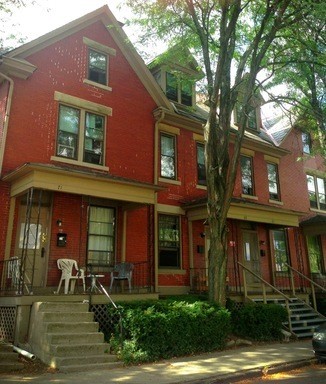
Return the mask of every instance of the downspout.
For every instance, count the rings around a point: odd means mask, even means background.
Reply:
[[[0,76],[9,82],[9,87],[8,96],[5,113],[3,130],[2,139],[0,147],[0,176],[1,178],[4,155],[5,148],[7,135],[11,105],[13,92],[14,88],[14,81],[6,75],[1,72],[0,71]],[[1,60],[0,63],[1,65]]]
[[[154,288],[155,292],[158,292],[158,222],[157,197],[157,193],[155,193],[154,217]],[[161,116],[157,119],[155,123],[154,142],[154,184],[158,186],[158,158],[159,152],[158,154],[159,138],[159,127],[160,123],[164,120],[166,112],[162,111]]]

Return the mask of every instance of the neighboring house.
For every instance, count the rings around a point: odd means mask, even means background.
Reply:
[[[29,305],[38,300],[50,301],[62,275],[56,266],[59,258],[74,258],[80,267],[104,275],[100,282],[109,287],[109,273],[118,262],[127,261],[134,264],[132,292],[155,297],[159,294],[182,294],[207,291],[209,235],[205,224],[207,219],[204,150],[204,127],[207,115],[204,103],[196,104],[195,81],[203,76],[193,58],[187,64],[158,61],[147,67],[128,41],[119,24],[106,6],[8,53],[0,60],[0,173],[0,256],[1,294],[6,297],[6,306]],[[325,219],[325,191],[319,190],[321,174],[326,175],[322,163],[296,161],[303,144],[292,129],[280,146],[262,125],[259,99],[250,115],[243,144],[235,190],[228,217],[229,255],[227,287],[230,295],[240,302],[249,291],[261,295],[261,278],[279,288],[290,289],[287,264],[308,276],[317,272],[313,256],[308,257],[317,246],[316,237],[306,243],[305,232],[315,224],[302,219],[309,214],[315,215],[312,221]],[[318,275],[324,277],[325,227],[323,223],[322,232],[316,233],[320,247]],[[15,256],[20,264],[20,295],[18,302],[10,263]],[[306,283],[296,277],[295,284],[298,289],[306,288]],[[310,208],[308,190],[312,201],[315,192],[317,206]],[[306,182],[305,171],[314,181],[315,191],[309,178]],[[236,112],[232,135],[236,134]]]

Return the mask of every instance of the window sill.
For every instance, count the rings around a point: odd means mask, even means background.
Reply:
[[[57,156],[51,156],[51,160],[67,164],[77,165],[80,166],[90,168],[108,172],[110,168],[102,165],[98,165],[90,163],[87,163],[71,159]]]
[[[163,268],[159,268],[158,271],[159,274],[174,274],[185,275],[186,273],[186,271],[185,270],[172,268],[171,269]]]
[[[176,185],[181,185],[181,182],[177,180],[175,180],[163,178],[160,177],[159,179],[159,183],[160,182]]]
[[[310,211],[318,213],[323,212],[323,213],[326,212],[326,210],[324,210],[316,208],[310,208]]]
[[[270,199],[269,198],[269,203],[278,205],[282,205],[281,206],[285,204],[281,201]]]
[[[83,83],[86,84],[99,88],[104,89],[102,90],[112,91],[112,88],[106,85],[92,81],[87,79],[83,79]]]
[[[197,184],[196,187],[197,189],[206,190],[207,190],[207,186],[205,185]]]
[[[241,197],[244,198],[254,200],[258,200],[258,197],[254,195],[241,194]]]

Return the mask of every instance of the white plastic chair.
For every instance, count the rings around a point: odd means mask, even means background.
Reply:
[[[131,292],[131,284],[132,274],[134,266],[132,263],[124,262],[126,263],[122,263],[116,264],[112,272],[111,271],[111,276],[110,291],[112,291],[113,284],[115,280],[119,281],[126,280],[128,281],[129,288],[129,292]]]
[[[85,293],[85,273],[83,269],[79,269],[76,260],[70,259],[58,259],[57,262],[58,269],[60,269],[62,273],[61,276],[57,291],[55,292],[58,294],[60,290],[62,282],[65,281],[64,290],[64,294],[68,294],[68,292],[74,293],[76,280],[81,279],[83,283],[83,289]],[[73,274],[73,269],[76,269],[76,274]],[[69,289],[69,283],[70,285],[70,292]]]

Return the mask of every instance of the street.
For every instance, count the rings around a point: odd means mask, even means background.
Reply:
[[[318,384],[326,384],[326,364],[313,364],[305,367],[300,368],[289,371],[282,372],[273,374],[266,374],[263,378],[250,379],[233,382],[235,384],[257,384],[261,383],[268,384],[311,384],[309,383]]]

